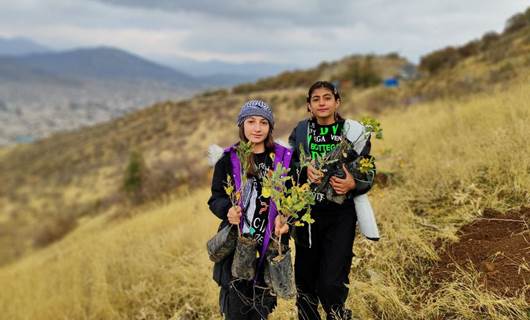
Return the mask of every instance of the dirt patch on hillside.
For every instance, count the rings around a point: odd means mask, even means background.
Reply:
[[[441,259],[431,270],[432,278],[437,288],[442,282],[451,280],[453,272],[460,266],[464,269],[473,269],[479,271],[479,279],[486,289],[503,296],[512,297],[524,292],[526,300],[530,302],[530,208],[522,208],[518,210],[508,212],[504,214],[491,209],[486,209],[482,217],[463,227],[458,231],[459,242],[450,244],[440,254]]]

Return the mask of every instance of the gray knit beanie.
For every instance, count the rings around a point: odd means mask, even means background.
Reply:
[[[245,119],[251,116],[260,116],[266,119],[269,123],[272,129],[274,126],[274,119],[271,107],[261,100],[250,100],[243,105],[238,116],[237,121],[237,126],[241,126]]]

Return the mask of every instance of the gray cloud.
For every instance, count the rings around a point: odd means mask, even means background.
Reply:
[[[276,24],[285,25],[291,24],[300,25],[328,25],[344,23],[349,21],[354,8],[354,2],[346,0],[336,0],[332,2],[316,0],[292,0],[288,1],[282,0],[236,0],[226,1],[204,0],[184,0],[180,1],[164,0],[145,1],[141,0],[91,0],[118,6],[135,7],[150,10],[159,10],[186,13],[194,13],[216,18],[243,21],[263,25],[272,25]]]
[[[219,1],[193,0],[146,0],[27,0],[16,2],[0,0],[0,36],[25,36],[57,48],[102,45],[115,46],[150,57],[181,57],[204,60],[214,59],[235,62],[255,61],[294,64],[306,66],[356,53],[382,53],[396,51],[414,60],[424,53],[449,45],[461,44],[478,37],[490,30],[501,30],[506,19],[530,5],[530,1],[506,0],[501,3],[494,0],[444,0],[403,0],[399,1],[381,0],[364,1],[272,0],[241,0]]]

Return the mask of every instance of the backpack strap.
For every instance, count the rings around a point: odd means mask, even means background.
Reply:
[[[309,146],[308,139],[309,137],[308,132],[309,120],[305,119],[307,120],[300,121],[295,129],[295,146],[291,146],[293,147],[295,151],[298,150],[300,144],[302,144],[305,152],[307,154],[309,154]]]

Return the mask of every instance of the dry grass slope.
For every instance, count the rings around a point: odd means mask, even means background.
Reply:
[[[0,281],[2,288],[0,295],[0,307],[3,319],[167,319],[178,314],[179,310],[188,305],[192,308],[188,313],[199,315],[198,319],[212,319],[217,297],[210,273],[210,265],[203,246],[208,235],[214,232],[216,219],[205,211],[206,192],[201,191],[185,199],[171,202],[166,205],[156,204],[139,209],[146,212],[130,220],[109,222],[108,216],[100,216],[88,222],[60,242],[49,247],[1,270]]]
[[[486,292],[476,280],[478,275],[462,271],[457,281],[449,283],[434,294],[430,293],[431,280],[426,272],[437,257],[431,244],[437,239],[448,241],[455,240],[455,231],[460,225],[480,215],[487,206],[503,211],[530,203],[530,150],[525,137],[529,135],[530,97],[523,83],[507,92],[495,92],[463,101],[448,100],[416,107],[404,113],[391,114],[382,118],[386,136],[383,143],[377,145],[376,154],[388,153],[387,158],[380,161],[380,168],[393,172],[402,177],[403,183],[372,193],[385,238],[377,244],[356,242],[357,263],[353,268],[350,304],[363,319],[527,319],[529,310],[523,296],[513,299],[505,299]]]
[[[440,107],[445,108],[444,101],[450,101],[456,97],[468,98],[479,92],[490,92],[495,85],[507,89],[515,82],[522,80],[530,65],[530,26],[527,11],[511,22],[505,32],[499,35],[486,34],[482,39],[450,51],[456,53],[451,63],[415,81],[403,82],[398,90],[375,86],[366,89],[351,82],[359,69],[369,63],[380,77],[395,75],[406,61],[394,54],[379,57],[351,56],[335,62],[325,62],[316,68],[283,74],[252,85],[238,94],[238,90],[219,90],[205,93],[183,102],[163,102],[113,121],[76,131],[60,133],[31,145],[22,145],[0,151],[0,264],[5,264],[62,238],[77,227],[79,218],[104,212],[115,206],[122,206],[127,201],[119,190],[130,153],[135,150],[141,151],[150,170],[148,193],[154,197],[177,190],[181,192],[206,185],[208,178],[204,153],[208,144],[214,142],[225,146],[234,141],[236,137],[233,121],[240,105],[248,98],[262,98],[272,104],[278,118],[282,120],[276,128],[275,135],[284,137],[297,120],[305,116],[304,98],[306,87],[317,78],[340,80],[343,97],[343,113],[356,117],[360,114],[383,114],[390,109],[402,109],[406,106],[440,100]]]
[[[372,190],[371,197],[378,216],[383,238],[376,244],[358,237],[354,248],[356,255],[352,269],[348,306],[362,319],[527,319],[530,311],[522,295],[514,298],[500,297],[485,291],[477,281],[478,274],[461,270],[455,279],[433,293],[427,271],[438,257],[433,246],[434,240],[454,241],[456,228],[482,213],[487,206],[501,211],[530,204],[530,149],[526,140],[530,133],[530,95],[524,82],[507,91],[478,95],[468,100],[447,100],[416,106],[404,112],[393,112],[381,118],[385,133],[385,140],[375,143],[374,153],[379,159],[379,170],[393,173],[396,178],[388,188]],[[207,260],[204,245],[206,239],[215,232],[217,222],[206,206],[208,190],[200,190],[181,198],[153,204],[137,209],[142,213],[120,223],[106,220],[112,213],[87,220],[75,231],[59,242],[0,270],[0,306],[3,318],[12,319],[215,319],[217,315],[217,289],[210,275],[212,263]],[[295,313],[293,301],[280,303],[271,319],[294,319]]]
[[[204,186],[208,180],[206,154],[208,144],[215,143],[226,146],[236,140],[237,131],[233,123],[240,105],[248,98],[262,98],[274,104],[277,116],[285,120],[275,129],[278,135],[285,135],[296,118],[301,116],[295,109],[303,111],[299,103],[302,93],[299,89],[280,92],[262,92],[258,95],[237,95],[225,96],[221,93],[198,96],[191,100],[177,103],[163,102],[120,119],[78,131],[61,133],[31,145],[20,145],[0,152],[0,264],[9,262],[32,251],[34,247],[41,247],[61,238],[77,226],[77,220],[85,216],[97,214],[115,206],[122,206],[127,202],[120,189],[130,153],[135,150],[142,152],[150,173],[151,195],[158,196],[164,193]]]

